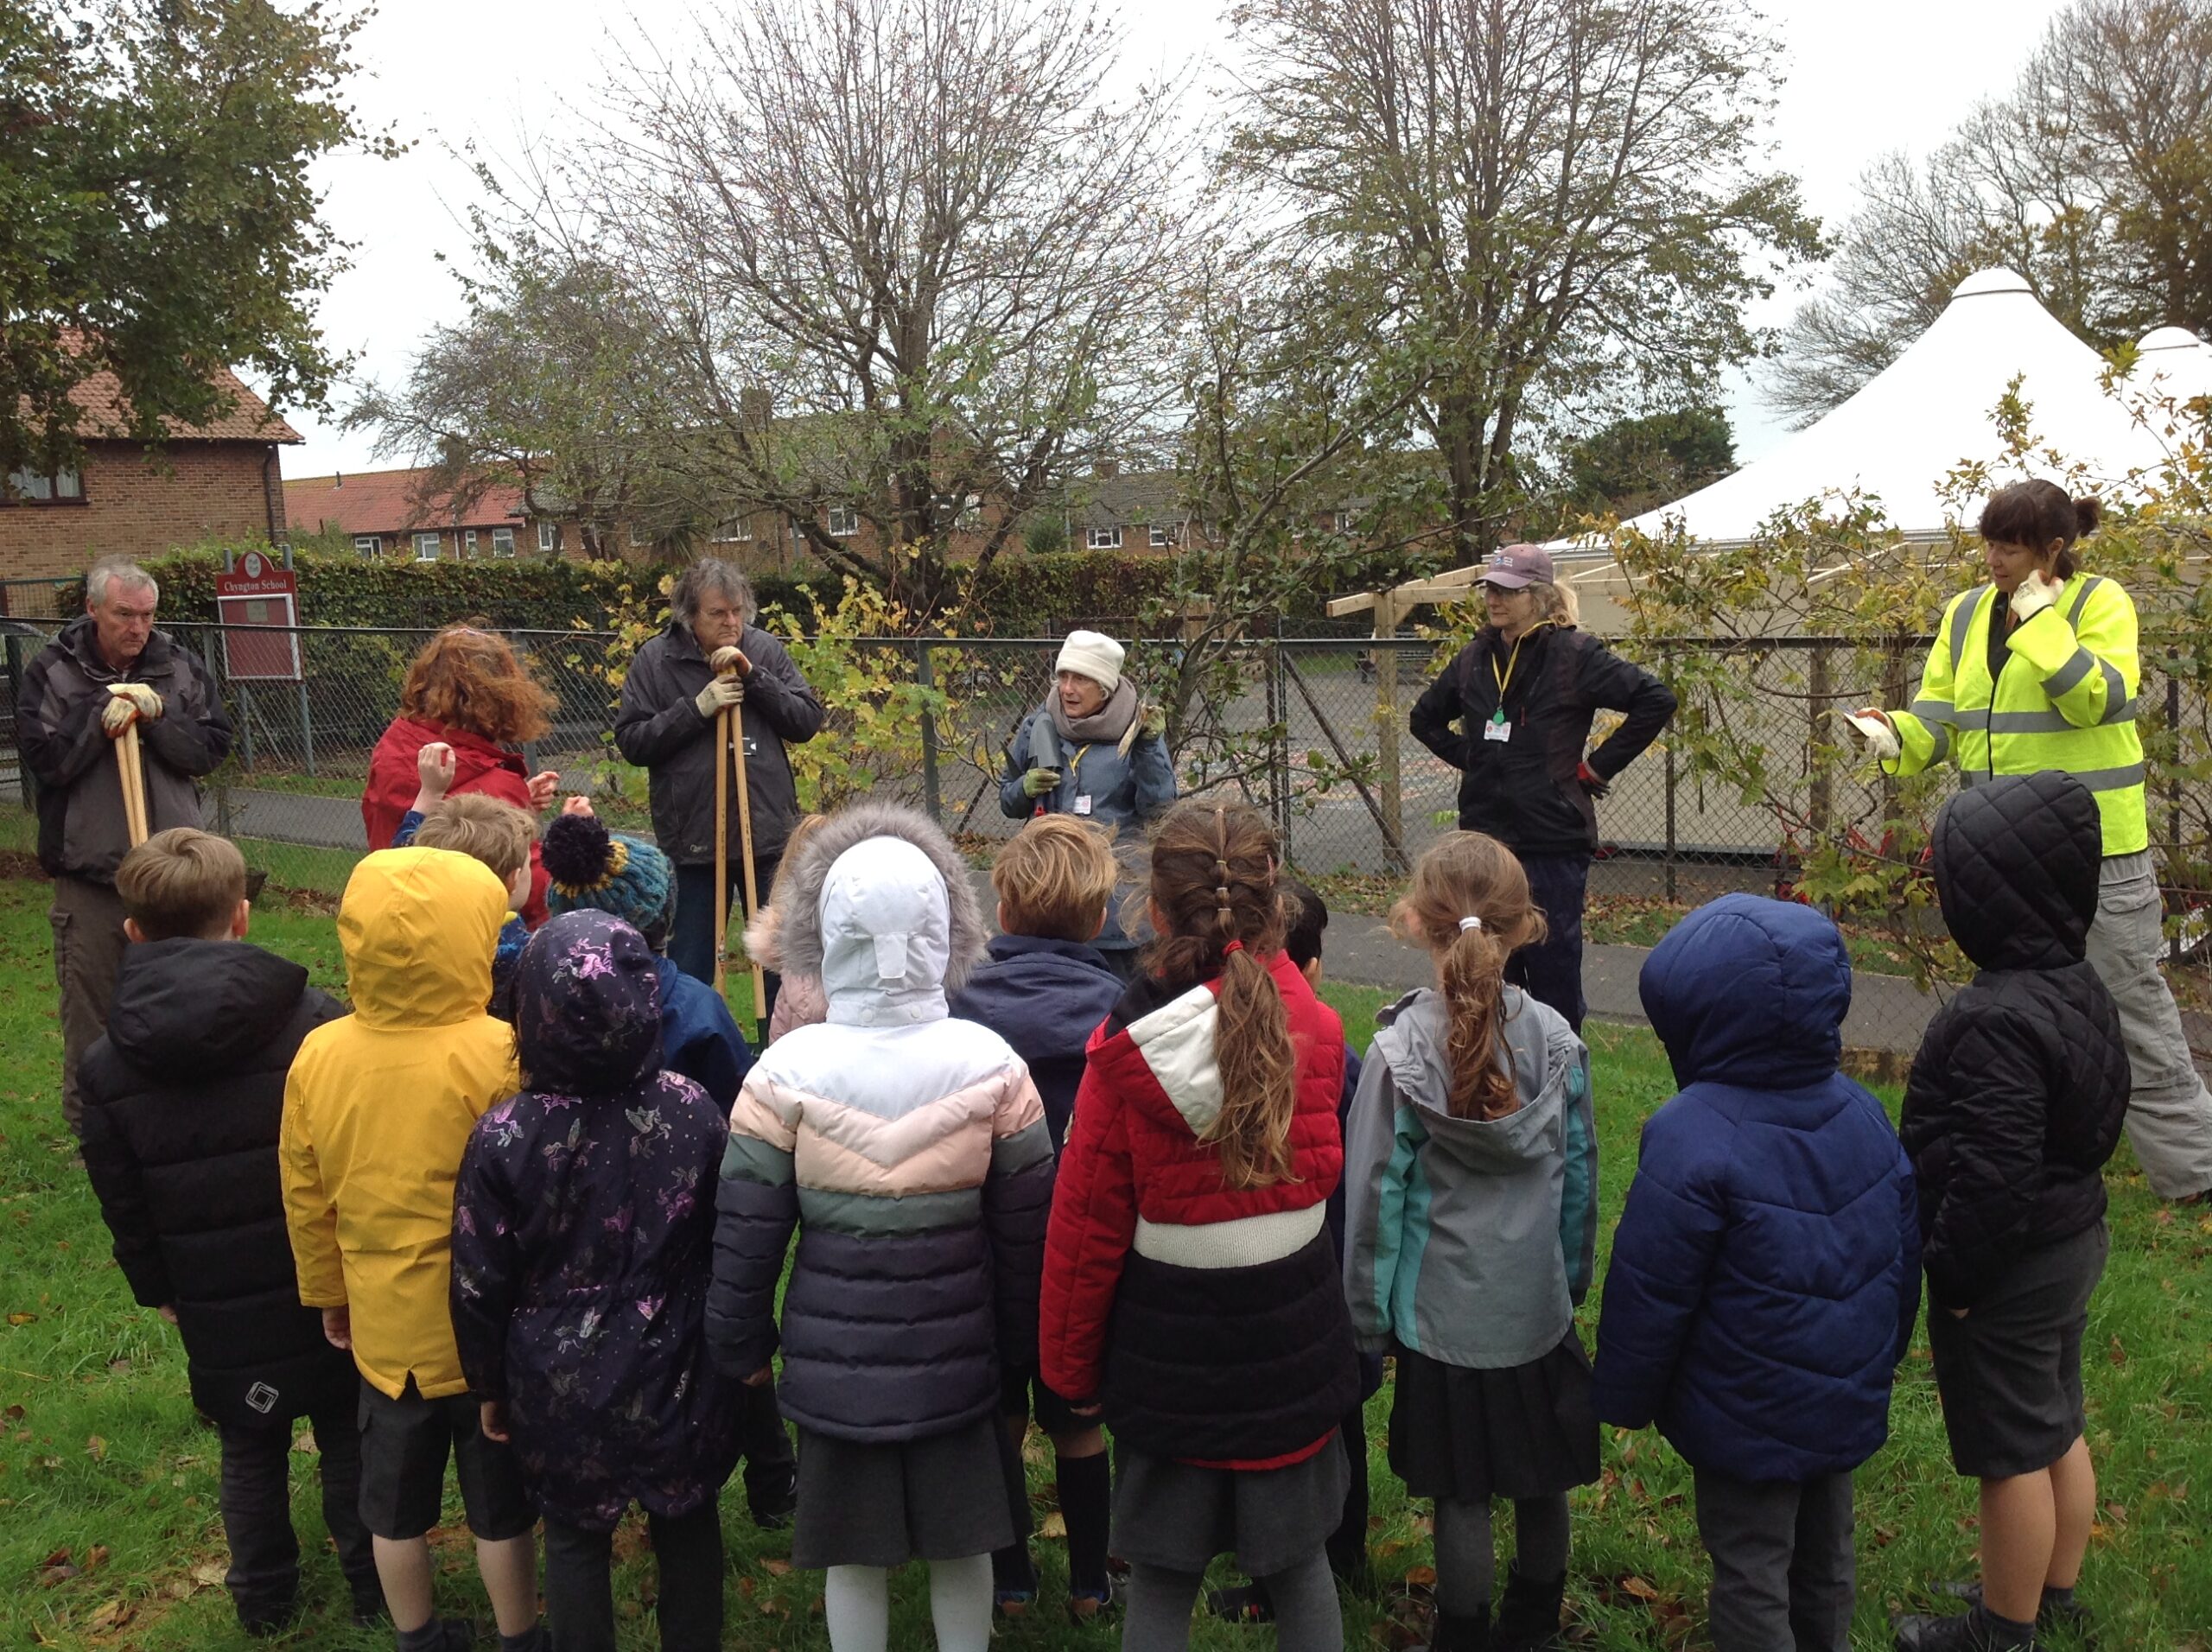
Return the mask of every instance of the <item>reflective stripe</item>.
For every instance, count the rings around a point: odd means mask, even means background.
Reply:
[[[1960,709],[1955,715],[1953,721],[1960,734],[1986,733],[1989,729],[1992,714],[1987,707]]]
[[[1953,677],[1955,682],[1964,654],[1967,636],[1983,598],[1993,587],[1976,587],[1955,609],[1951,638],[1951,664]]]
[[[2064,695],[2082,682],[2098,662],[2086,648],[2078,647],[2074,655],[2052,676],[2044,679],[2043,686],[2046,693],[2054,700]]]
[[[2105,682],[2107,703],[2108,707],[2124,702],[2126,698],[2124,681],[2118,670],[2108,662],[2098,661]]]
[[[2085,581],[2070,607],[2068,615],[2069,627],[2078,630],[2079,621],[2092,593],[2105,581],[2102,577],[2092,575]]]
[[[2101,721],[2101,726],[2134,721],[2138,714],[2139,700],[2129,698],[2119,703],[2112,705]]]
[[[2066,732],[2076,727],[2056,710],[1993,713],[1987,718],[1988,732],[1993,734],[2028,734]]]
[[[2112,791],[2142,785],[2145,777],[2145,765],[2139,763],[2109,769],[2069,771],[2074,778],[2093,791]]]
[[[1995,777],[1985,774],[1978,771],[1964,770],[1961,772],[1962,788],[1970,789],[1980,786]]]
[[[1909,714],[1925,721],[1948,722],[1953,721],[1955,708],[1953,702],[1928,696],[1915,699],[1908,708]]]
[[[1932,740],[1931,751],[1929,761],[1931,765],[1943,761],[1948,757],[1951,745],[1951,734],[1948,726],[1940,721],[1929,725]]]

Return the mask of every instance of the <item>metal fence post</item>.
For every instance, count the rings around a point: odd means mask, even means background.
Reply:
[[[1664,803],[1664,844],[1663,869],[1665,898],[1670,905],[1677,900],[1678,819],[1678,773],[1675,742],[1671,731],[1665,736],[1663,747]],[[1662,679],[1672,686],[1672,649],[1662,647],[1661,653]]]
[[[2171,779],[2168,784],[2169,830],[2172,857],[2179,858],[2183,827],[2182,785],[2178,773],[2185,757],[2181,726],[2180,699],[2180,679],[2175,660],[2166,663],[2165,724],[2175,746]],[[2167,937],[2167,960],[2170,966],[2179,966],[2183,958],[2180,933],[2177,930]]]
[[[933,822],[943,826],[938,763],[938,733],[933,708],[929,699],[934,683],[931,643],[927,639],[917,639],[917,684],[924,692],[920,733],[924,788],[926,810]]]
[[[1395,642],[1401,611],[1391,593],[1376,594],[1373,633],[1376,656],[1376,728],[1378,765],[1378,789],[1388,834],[1394,842],[1403,844],[1404,834],[1398,702],[1399,659]]]
[[[250,684],[234,680],[239,710],[238,726],[242,767],[249,772],[255,767],[255,753],[252,722],[253,708]]]
[[[1822,718],[1832,692],[1830,652],[1826,644],[1815,643],[1810,650],[1806,758],[1808,782],[1808,820],[1815,836],[1825,837],[1831,830],[1833,812],[1833,781],[1818,754]]]

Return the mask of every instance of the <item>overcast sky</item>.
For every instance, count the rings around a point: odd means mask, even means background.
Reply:
[[[593,103],[596,64],[610,53],[610,31],[642,31],[674,53],[690,29],[689,0],[635,0],[615,23],[597,0],[385,0],[358,40],[364,71],[355,99],[367,121],[388,123],[415,148],[394,162],[341,156],[323,167],[328,216],[341,236],[356,244],[353,269],[339,277],[321,308],[321,323],[334,349],[358,353],[363,377],[396,383],[427,329],[463,312],[454,264],[470,256],[463,217],[476,187],[459,150],[472,141],[512,154],[524,132],[558,131],[566,108]],[[1924,154],[1973,101],[2004,89],[2062,0],[1772,0],[1767,9],[1786,41],[1788,80],[1773,131],[1778,164],[1801,176],[1811,210],[1834,224],[1853,208],[1859,173],[1878,152],[1897,146]],[[1227,54],[1223,0],[1125,0],[1121,8],[1135,64],[1178,69]],[[289,416],[308,441],[283,453],[283,472],[294,477],[377,467],[372,432],[346,433],[296,410]],[[1782,433],[1746,382],[1728,390],[1741,459],[1757,456]],[[1758,321],[1780,322],[1800,295],[1783,292]]]

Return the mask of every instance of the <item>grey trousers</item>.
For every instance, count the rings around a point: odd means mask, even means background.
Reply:
[[[2212,1097],[2195,1068],[2178,1009],[2158,967],[2165,950],[2152,856],[2146,852],[2106,858],[2101,867],[2098,911],[2088,937],[2087,955],[2117,1004],[2132,1072],[2132,1091],[2126,1119],[2127,1134],[2153,1192],[2164,1198],[2186,1198],[2212,1188]]]
[[[1714,1570],[1709,1606],[1711,1636],[1719,1652],[1848,1652],[1856,1587],[1852,1477],[1845,1472],[1802,1482],[1751,1483],[1699,1469],[1694,1479],[1697,1524]]]
[[[50,913],[63,1048],[61,1102],[63,1117],[73,1134],[81,1134],[82,1105],[76,1071],[83,1053],[104,1034],[126,944],[122,902],[112,886],[66,875],[55,878]]]

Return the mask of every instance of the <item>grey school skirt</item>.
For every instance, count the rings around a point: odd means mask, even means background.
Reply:
[[[1255,1579],[1281,1571],[1319,1553],[1342,1522],[1351,1473],[1340,1433],[1312,1456],[1287,1467],[1255,1471],[1204,1468],[1116,1445],[1111,1532],[1113,1553],[1123,1560],[1187,1573],[1203,1572],[1217,1554],[1233,1553],[1241,1569]]]
[[[976,1420],[943,1435],[899,1443],[858,1443],[797,1427],[797,1508],[792,1545],[792,1564],[810,1569],[843,1565],[896,1567],[912,1560],[953,1560],[995,1552],[1028,1534],[1014,1531],[1007,1474],[1019,1469],[1005,1430],[994,1414]]]

